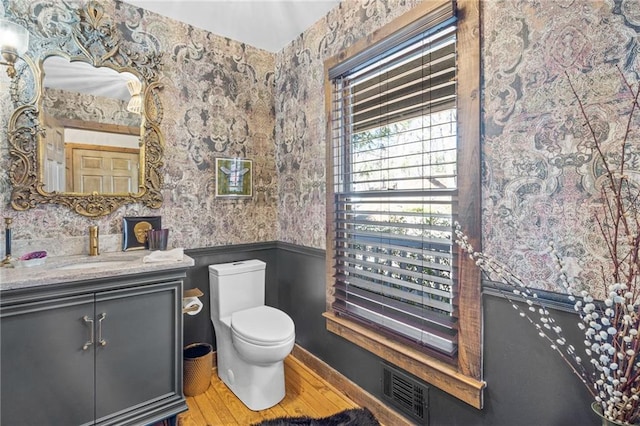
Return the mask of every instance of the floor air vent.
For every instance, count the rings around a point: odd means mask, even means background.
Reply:
[[[390,402],[402,412],[413,419],[418,420],[420,425],[428,425],[428,387],[408,375],[393,367],[386,364],[382,364],[383,373],[382,382],[384,398]]]

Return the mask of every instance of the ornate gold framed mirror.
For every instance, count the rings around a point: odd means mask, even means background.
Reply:
[[[159,127],[163,113],[158,93],[161,88],[159,77],[161,54],[136,43],[122,40],[100,3],[91,1],[72,13],[67,21],[46,26],[49,33],[57,31],[41,51],[30,52],[11,81],[11,98],[16,108],[11,116],[8,127],[10,162],[9,178],[12,185],[11,206],[17,210],[26,210],[41,204],[58,204],[67,206],[81,215],[95,217],[106,215],[125,204],[139,203],[152,208],[159,208],[163,201],[161,191],[164,142]]]

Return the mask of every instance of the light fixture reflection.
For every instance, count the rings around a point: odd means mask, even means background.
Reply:
[[[3,59],[0,64],[7,66],[7,75],[12,79],[15,75],[15,69],[14,67],[16,60],[26,52],[28,48],[29,38],[29,32],[24,28],[19,25],[4,19],[0,19],[0,52]]]
[[[141,93],[141,82],[138,80],[127,80],[127,88],[131,96],[131,97],[127,106],[127,110],[132,113],[141,114],[141,109],[142,101],[140,91]]]

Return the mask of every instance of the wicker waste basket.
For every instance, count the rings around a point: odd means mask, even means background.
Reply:
[[[184,360],[184,378],[183,389],[185,396],[196,396],[206,391],[210,385],[212,370],[212,361],[213,349],[211,345],[206,343],[195,343],[189,345],[184,348],[183,356]]]

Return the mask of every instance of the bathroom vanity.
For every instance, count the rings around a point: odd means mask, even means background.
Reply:
[[[182,292],[186,269],[195,263],[185,255],[183,260],[143,263],[142,259],[149,251],[105,254],[95,257],[74,256],[49,259],[45,265],[29,268],[0,270],[0,424],[129,425],[146,425],[171,417],[187,409],[182,389]]]

